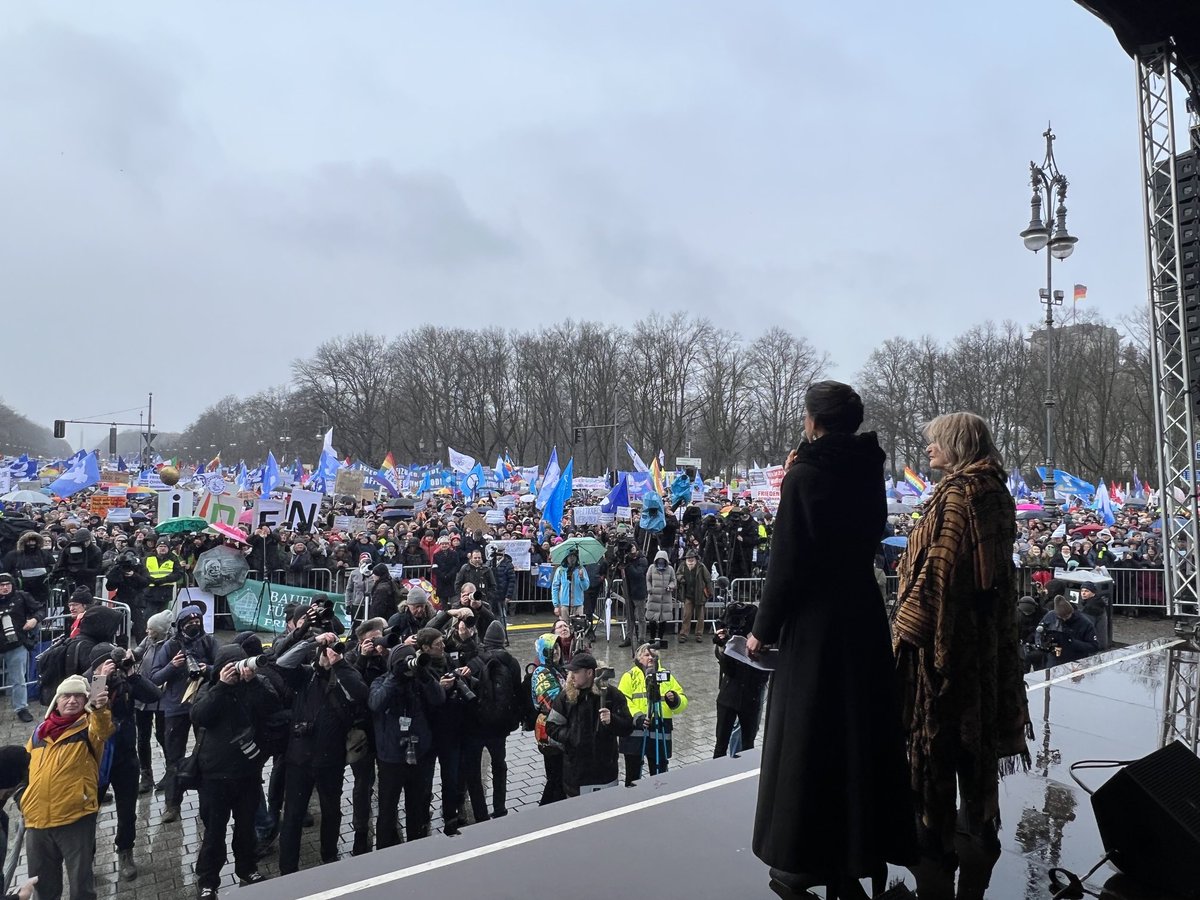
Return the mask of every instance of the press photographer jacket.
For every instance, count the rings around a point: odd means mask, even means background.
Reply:
[[[546,725],[549,738],[562,746],[564,754],[563,783],[568,796],[577,795],[581,785],[603,785],[618,780],[618,738],[632,733],[632,721],[624,695],[610,684],[602,690],[596,685],[583,693],[568,679],[563,690],[553,701]],[[598,718],[601,706],[610,709],[610,725],[603,725]]]
[[[411,736],[417,739],[416,755],[419,759],[433,749],[433,734],[428,712],[445,704],[445,691],[429,673],[418,671],[410,673],[405,664],[415,653],[404,653],[399,675],[390,673],[374,682],[370,689],[369,704],[373,719],[376,751],[379,761],[390,764],[406,763],[407,750],[406,741]],[[402,728],[400,717],[409,718],[408,729]]]

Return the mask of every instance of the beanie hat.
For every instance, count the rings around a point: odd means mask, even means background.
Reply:
[[[164,610],[149,617],[146,623],[148,631],[152,631],[162,636],[166,636],[169,632],[173,621],[173,613],[169,610]]]
[[[424,589],[417,585],[409,587],[407,595],[404,601],[406,605],[415,606],[424,606],[428,601],[428,594]]]
[[[100,642],[95,644],[88,658],[88,668],[93,667],[112,657],[114,647],[111,643],[105,642]]]
[[[376,565],[372,569],[372,574],[379,578],[389,577],[389,571],[386,565],[381,563]]]
[[[483,641],[483,647],[486,649],[501,649],[504,645],[505,641],[504,626],[498,621],[492,621],[487,629]]]
[[[69,598],[68,603],[75,603],[86,606],[91,605],[93,601],[93,597],[92,592],[85,587],[80,586],[76,588]]]
[[[233,643],[241,647],[247,656],[252,656],[256,657],[263,654],[263,646],[260,638],[254,631],[244,631],[237,634],[233,639]]]
[[[64,695],[77,694],[88,695],[90,690],[88,681],[82,675],[72,675],[63,680],[56,689],[52,700],[47,709],[47,714],[55,709],[58,699]]]
[[[4,573],[0,573],[0,584],[6,584],[15,585],[15,580],[13,576],[6,572],[2,572]]]

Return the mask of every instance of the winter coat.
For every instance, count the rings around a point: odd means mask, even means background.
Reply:
[[[428,558],[418,542],[410,541],[405,546],[401,559],[403,566],[407,569],[410,567],[423,567],[429,564]]]
[[[290,551],[285,568],[286,572],[285,579],[287,585],[295,587],[308,587],[308,576],[314,566],[314,557],[307,547],[299,553]]]
[[[70,824],[99,811],[99,764],[104,752],[104,744],[114,731],[111,713],[106,709],[86,711],[55,740],[44,740],[33,734],[25,746],[30,756],[28,784],[20,800],[20,806],[27,828],[48,829]]]
[[[374,585],[370,590],[370,601],[368,607],[367,618],[380,618],[388,620],[397,613],[400,601],[400,594],[396,583],[389,577],[382,577],[377,579]]]
[[[655,564],[650,566],[646,575],[646,620],[650,622],[665,622],[671,620],[673,601],[677,585],[675,571],[670,567],[669,557],[666,551],[659,550],[655,557]],[[660,572],[657,564],[660,560],[666,565]]]
[[[760,708],[764,689],[770,677],[768,673],[727,657],[723,651],[728,638],[735,635],[745,637],[751,633],[759,607],[755,604],[732,601],[727,604],[723,613],[720,628],[726,632],[726,641],[719,641],[715,638],[720,671],[717,705],[744,711],[757,717],[755,711]]]
[[[259,775],[266,760],[265,754],[260,752],[256,758],[250,758],[241,747],[256,740],[256,726],[267,718],[279,705],[279,697],[265,678],[258,676],[247,682],[240,681],[232,685],[220,681],[219,672],[214,665],[213,679],[200,688],[190,713],[192,723],[203,730],[198,743],[198,761],[202,779],[220,780],[252,778]]]
[[[287,764],[317,768],[328,767],[343,768],[346,764],[346,736],[357,715],[356,705],[366,704],[369,690],[356,669],[343,659],[328,669],[316,663],[280,671],[296,694],[293,704],[293,727],[309,725],[309,733],[301,736],[294,733],[288,742],[286,757]]]
[[[176,666],[171,662],[175,655],[182,650],[186,656],[198,663],[211,667],[214,661],[217,647],[212,635],[202,634],[194,638],[187,638],[177,630],[176,634],[167,640],[158,648],[148,677],[152,683],[163,686],[162,711],[167,718],[190,715],[191,702],[184,703],[182,699],[189,682],[189,668],[187,664]],[[177,617],[177,624],[192,610],[197,607],[187,606],[182,609]]]
[[[476,585],[476,596],[479,600],[490,604],[495,599],[497,590],[496,578],[490,567],[484,565],[476,567],[468,563],[460,567],[454,581],[454,596],[449,598],[451,607],[456,605],[464,584],[469,583]]]
[[[538,637],[535,642],[535,652],[537,659],[537,664],[531,675],[531,702],[538,718],[534,731],[540,748],[545,752],[549,749],[560,750],[560,745],[551,741],[546,731],[545,722],[554,700],[561,692],[566,682],[566,673],[563,669],[557,648],[557,640],[555,634],[549,633]]]
[[[96,578],[102,573],[102,552],[94,542],[82,543],[74,537],[59,558],[52,575],[54,577],[62,576],[71,579],[74,584],[85,586],[92,589]]]
[[[884,455],[873,434],[853,435],[831,433],[798,447],[798,459],[785,474],[772,541],[770,562],[752,634],[762,642],[779,645],[779,657],[769,696],[753,844],[754,853],[770,866],[810,874],[820,880],[869,872],[885,861],[903,864],[915,854],[914,818],[887,615],[873,574],[873,561],[886,520],[883,472]]]
[[[456,596],[454,589],[455,578],[461,566],[459,555],[455,550],[447,548],[437,552],[433,558],[432,578],[438,597],[445,603]]]
[[[632,721],[624,695],[611,684],[602,690],[595,683],[588,691],[579,691],[569,678],[563,689],[553,701],[546,722],[547,736],[562,747],[564,753],[563,776],[564,788],[568,796],[577,796],[582,785],[605,785],[618,780],[618,739],[632,733]],[[608,726],[600,723],[599,712],[601,707],[609,708],[611,717]]]
[[[517,579],[516,572],[510,556],[506,553],[498,552],[493,557],[490,565],[495,584],[495,592],[492,599],[494,606],[505,601],[511,601],[515,599]]]
[[[31,617],[39,622],[46,617],[46,609],[28,592],[21,590],[11,590],[9,594],[0,598],[0,617],[10,616],[15,637],[11,642],[7,639],[2,628],[0,628],[0,653],[22,645],[27,649],[33,648],[37,631],[37,626],[27,631],[23,628],[25,623]]]
[[[553,606],[557,609],[561,606],[575,607],[584,605],[584,594],[590,585],[590,581],[585,567],[577,566],[571,574],[566,567],[560,565],[555,569],[552,580],[552,590],[551,597]]]
[[[390,673],[372,683],[368,702],[374,727],[376,754],[381,762],[395,764],[407,762],[407,739],[412,736],[417,739],[416,755],[418,759],[425,756],[433,748],[433,734],[429,713],[445,703],[445,691],[427,672],[410,673],[406,667],[401,667],[398,674]],[[402,726],[400,716],[410,719],[407,731]],[[403,651],[402,658],[411,657],[416,651]]]
[[[18,581],[18,585],[21,589],[30,593],[44,604],[48,601],[49,584],[47,579],[55,566],[54,555],[48,550],[42,549],[40,535],[33,530],[22,534],[15,548],[4,555],[0,570],[13,575]],[[24,550],[25,542],[37,540],[37,549],[30,553]]]
[[[119,561],[107,572],[107,588],[116,592],[116,600],[132,607],[144,607],[144,592],[150,584],[150,579],[145,569],[141,564],[131,567]]]
[[[623,586],[629,600],[636,602],[644,602],[647,598],[647,582],[646,578],[649,566],[649,562],[646,556],[639,552],[636,557],[629,557],[624,568],[624,577]]]
[[[279,542],[274,533],[269,533],[266,537],[256,534],[251,535],[248,539],[251,550],[247,558],[250,570],[258,573],[262,581],[269,581],[273,571],[281,567],[279,556]]]
[[[1075,612],[1068,620],[1062,621],[1054,610],[1049,610],[1039,624],[1047,632],[1061,633],[1065,636],[1062,656],[1056,656],[1052,651],[1048,651],[1046,661],[1049,666],[1076,661],[1098,652],[1100,648],[1098,643],[1096,631],[1091,619],[1079,612]]]
[[[690,601],[696,604],[706,604],[712,593],[711,574],[698,559],[694,568],[689,570],[686,560],[676,570],[677,596],[682,603]]]
[[[619,740],[619,747],[622,753],[640,755],[645,745],[646,729],[643,722],[639,722],[639,715],[643,719],[651,714],[646,675],[641,666],[635,663],[620,679],[618,690],[625,696],[630,714],[635,726],[630,735]],[[661,752],[669,759],[671,755],[671,736],[674,715],[687,709],[688,700],[681,686],[672,674],[668,673],[669,677],[665,682],[656,682],[660,699],[659,712],[662,719],[652,728],[652,735],[661,734],[666,737]],[[677,697],[674,707],[665,699],[665,695],[673,690]],[[662,671],[660,663],[656,663],[656,671]]]

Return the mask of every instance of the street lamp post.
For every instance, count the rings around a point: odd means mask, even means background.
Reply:
[[[1052,516],[1057,512],[1058,502],[1055,496],[1053,426],[1054,399],[1053,384],[1053,308],[1062,304],[1064,293],[1052,289],[1052,263],[1054,259],[1064,260],[1070,256],[1078,239],[1067,232],[1065,199],[1068,185],[1066,177],[1058,170],[1053,153],[1054,134],[1049,127],[1043,135],[1046,141],[1046,155],[1042,164],[1030,163],[1032,192],[1030,224],[1020,234],[1027,249],[1036,253],[1048,248],[1046,271],[1046,288],[1038,290],[1040,299],[1045,306],[1046,345],[1045,434],[1045,490],[1044,507]],[[1043,191],[1046,201],[1043,215]],[[1058,205],[1051,209],[1055,197]]]

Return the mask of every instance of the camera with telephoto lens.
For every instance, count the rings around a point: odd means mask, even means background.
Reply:
[[[462,676],[453,672],[454,684],[451,688],[451,693],[457,693],[461,700],[468,703],[473,702],[477,699],[477,695],[471,690],[466,681]]]
[[[429,666],[432,658],[426,653],[418,651],[405,660],[405,666],[412,673]]]
[[[327,631],[332,628],[333,614],[333,605],[328,599],[322,600],[317,599],[310,604],[306,617],[310,626],[320,631]]]
[[[245,671],[256,672],[258,663],[257,657],[251,656],[236,662],[235,667],[239,675]]]
[[[328,649],[339,655],[344,655],[348,648],[347,642],[343,640],[339,640],[329,646]]]
[[[190,655],[186,655],[185,660],[189,677],[195,678],[201,676],[203,672],[203,664]]]
[[[134,664],[134,658],[122,648],[114,648],[110,657],[112,661],[118,670],[125,669],[131,669]]]

